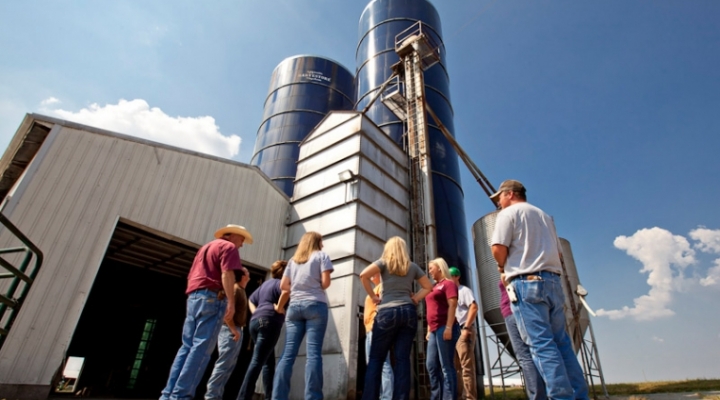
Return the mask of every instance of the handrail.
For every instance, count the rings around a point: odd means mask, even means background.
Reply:
[[[0,222],[7,230],[24,244],[24,247],[15,247],[0,249],[0,266],[9,272],[0,274],[0,279],[12,279],[7,289],[4,294],[0,294],[0,321],[5,321],[0,328],[0,349],[1,349],[28,292],[38,273],[43,261],[43,252],[26,236],[4,215],[0,212]],[[22,260],[17,267],[11,264],[1,256],[2,254],[24,253]],[[32,267],[28,268],[33,257],[35,261]]]

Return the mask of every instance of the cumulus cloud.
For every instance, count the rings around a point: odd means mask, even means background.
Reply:
[[[703,286],[711,286],[716,285],[720,283],[720,259],[716,259],[714,262],[715,265],[709,269],[706,277],[700,279],[700,284]]]
[[[116,104],[108,104],[104,106],[93,104],[76,112],[59,109],[49,111],[60,118],[107,130],[130,135],[154,141],[221,157],[230,158],[238,154],[241,141],[240,137],[236,135],[225,136],[221,133],[213,117],[208,116],[192,117],[172,117],[166,114],[159,108],[150,106],[145,100],[137,99],[128,101],[122,99]]]
[[[648,229],[641,229],[631,236],[620,236],[615,239],[614,246],[641,262],[643,266],[640,273],[648,273],[647,283],[650,287],[648,294],[635,298],[633,307],[626,306],[617,310],[598,310],[597,314],[612,319],[633,318],[637,320],[650,320],[675,315],[668,307],[672,299],[672,293],[680,287],[683,279],[682,270],[686,267],[696,262],[694,251],[685,237],[673,234],[665,229],[655,227]]]
[[[689,236],[700,243],[694,245],[695,248],[703,252],[713,254],[720,254],[720,229],[713,230],[702,227],[698,227],[698,228],[690,232]],[[714,260],[715,265],[708,270],[708,275],[704,278],[700,279],[700,284],[703,286],[712,286],[720,283],[720,258]]]
[[[53,104],[57,104],[61,102],[60,100],[54,97],[49,97],[49,98],[42,100],[41,103],[42,106],[48,106]]]
[[[694,245],[695,248],[705,253],[720,254],[720,229],[714,230],[708,229],[703,226],[689,232],[689,236],[693,239],[700,242]]]
[[[661,343],[665,342],[663,338],[656,337],[658,336],[653,336],[651,339],[656,342]]]

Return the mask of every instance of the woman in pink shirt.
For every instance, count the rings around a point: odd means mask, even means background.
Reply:
[[[426,337],[428,341],[426,366],[430,377],[431,391],[431,400],[455,400],[457,396],[457,377],[454,363],[455,347],[460,335],[460,329],[455,318],[455,313],[457,306],[458,288],[451,278],[448,266],[444,259],[438,258],[430,261],[428,269],[431,276],[436,283],[425,299],[427,311],[428,332]]]

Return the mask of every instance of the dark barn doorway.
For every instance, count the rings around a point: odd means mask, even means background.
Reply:
[[[85,397],[128,398],[158,398],[167,380],[171,364],[180,346],[186,299],[186,277],[198,248],[193,244],[155,232],[122,219],[117,225],[65,356],[85,357],[85,366],[77,384]],[[249,334],[246,327],[243,336],[243,346],[235,372],[226,388],[225,397],[234,399],[240,388],[234,389],[231,384],[241,372],[243,377],[249,361]],[[246,288],[248,295],[265,279],[266,272],[246,265],[252,277]],[[205,385],[217,355],[215,351],[202,381],[197,387],[196,398],[201,399],[205,391]]]

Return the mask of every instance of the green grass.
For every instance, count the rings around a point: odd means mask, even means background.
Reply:
[[[698,392],[715,391],[720,390],[720,379],[698,379],[696,380],[670,381],[610,384],[606,385],[608,392],[611,396],[630,396],[635,395],[633,400],[643,400],[643,394],[662,393],[693,392]],[[525,394],[522,387],[505,388],[505,398],[511,400],[521,400],[526,398]],[[495,386],[495,398],[502,399],[503,395],[501,388]],[[597,383],[595,388],[598,398],[604,397],[601,386]],[[712,395],[704,398],[707,400],[720,400],[720,396]],[[490,393],[486,387],[486,397],[489,397]]]
[[[611,384],[607,385],[608,392],[612,395],[627,396],[634,394],[666,393],[689,392],[699,392],[720,390],[720,379],[698,379],[696,380],[670,381]]]

